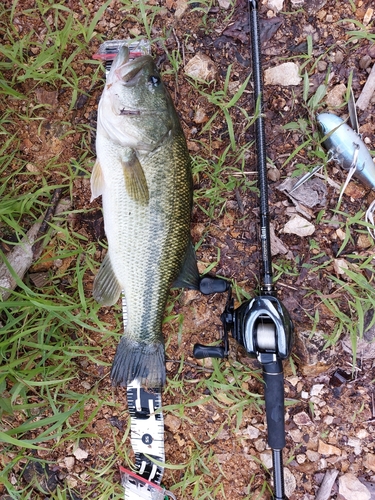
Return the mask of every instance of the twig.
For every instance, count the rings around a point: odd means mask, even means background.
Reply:
[[[339,472],[340,471],[333,469],[335,470],[328,470],[325,475],[317,493],[315,500],[327,500],[330,498],[333,485]]]
[[[54,192],[52,197],[51,204],[47,210],[36,237],[36,241],[33,245],[32,249],[33,255],[34,260],[38,260],[45,245],[44,239],[45,240],[44,236],[46,235],[50,223],[57,210],[57,208],[62,192],[62,188],[57,188]]]
[[[357,101],[357,107],[363,111],[367,108],[369,104],[373,94],[375,90],[375,64],[374,64],[366,82],[366,83]]]
[[[44,219],[35,223],[29,230],[19,244],[10,252],[6,256],[8,265],[4,262],[0,264],[0,299],[4,301],[10,296],[12,290],[16,288],[17,283],[14,275],[16,275],[22,280],[29,268],[41,254],[47,242],[47,237],[42,237],[40,241],[36,241],[43,231],[44,236],[47,230],[47,226],[51,220],[53,215],[57,215],[70,208],[70,200],[62,200],[58,205],[54,205],[53,214],[47,209]],[[10,272],[9,266],[13,270]]]

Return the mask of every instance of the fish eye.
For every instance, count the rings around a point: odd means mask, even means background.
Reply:
[[[152,74],[149,78],[149,82],[153,87],[157,87],[161,82],[161,81],[160,77],[153,75]]]

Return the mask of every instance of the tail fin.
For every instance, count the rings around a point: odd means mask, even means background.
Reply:
[[[161,342],[149,344],[134,341],[129,339],[124,336],[120,341],[116,352],[111,371],[112,386],[125,386],[135,379],[139,379],[142,386],[153,388],[164,386],[166,377],[165,368],[165,355],[164,346]]]

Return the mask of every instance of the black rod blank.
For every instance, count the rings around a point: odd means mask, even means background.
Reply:
[[[258,111],[258,115],[255,124],[257,152],[258,172],[258,183],[260,194],[260,233],[262,260],[263,267],[262,286],[262,292],[266,294],[274,294],[271,256],[269,211],[268,198],[267,169],[267,162],[265,132],[263,114],[263,90],[261,68],[260,38],[258,12],[256,0],[249,0],[249,10],[251,41],[253,81],[254,85],[254,95]]]

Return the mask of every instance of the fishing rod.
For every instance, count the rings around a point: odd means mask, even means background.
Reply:
[[[284,387],[283,361],[289,357],[292,348],[294,328],[288,311],[277,297],[273,282],[267,173],[265,129],[263,115],[263,94],[258,5],[257,0],[248,0],[251,41],[252,64],[255,102],[259,111],[255,124],[260,214],[260,237],[262,264],[260,295],[247,301],[234,310],[230,289],[227,304],[221,318],[224,326],[223,346],[206,346],[199,344],[194,345],[194,354],[196,358],[212,357],[223,358],[228,354],[228,331],[232,331],[232,335],[246,350],[249,356],[257,358],[262,367],[264,383],[264,393],[267,425],[268,443],[272,450],[274,489],[273,500],[286,500],[284,483],[282,451],[285,446]]]

